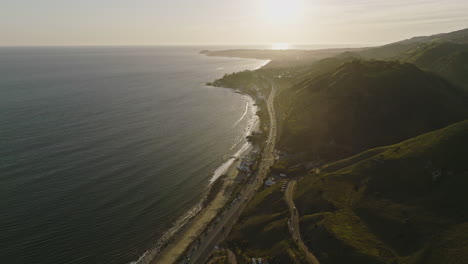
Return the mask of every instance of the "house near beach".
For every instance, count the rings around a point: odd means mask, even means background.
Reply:
[[[265,180],[265,184],[268,188],[269,187],[273,185],[277,183],[274,181],[274,178],[269,178],[269,180],[268,178],[266,182]]]

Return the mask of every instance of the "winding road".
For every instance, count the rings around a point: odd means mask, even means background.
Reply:
[[[293,240],[297,242],[299,247],[304,253],[308,260],[312,264],[320,264],[317,258],[310,252],[305,244],[302,239],[300,233],[299,216],[293,200],[294,189],[296,185],[296,179],[289,182],[285,192],[285,199],[288,205],[290,211],[291,217],[288,222],[289,227]]]

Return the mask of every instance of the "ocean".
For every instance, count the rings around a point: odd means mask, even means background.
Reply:
[[[38,264],[73,263],[117,263],[126,264],[137,261],[147,251],[156,248],[162,237],[176,230],[195,209],[211,182],[222,173],[230,156],[240,152],[247,144],[245,137],[251,130],[256,117],[253,101],[248,97],[227,89],[206,86],[205,83],[232,72],[261,67],[266,61],[242,59],[208,57],[197,54],[206,47],[185,46],[174,47],[42,47],[0,48],[0,259],[2,263],[31,263]]]

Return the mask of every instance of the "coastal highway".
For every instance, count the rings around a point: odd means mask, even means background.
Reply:
[[[273,105],[276,89],[274,82],[269,79],[268,84],[272,87],[270,94],[266,100],[267,110],[269,114],[270,124],[267,141],[262,153],[262,159],[260,162],[258,172],[254,179],[247,184],[242,192],[239,200],[235,203],[221,215],[219,217],[219,221],[215,224],[211,225],[207,232],[200,238],[200,242],[196,243],[189,248],[188,255],[184,263],[204,264],[207,260],[217,244],[223,241],[234,225],[237,221],[241,213],[252,198],[257,190],[263,184],[264,178],[269,174],[269,168],[274,164],[274,157],[273,152],[275,148],[276,136],[277,132],[276,125],[276,119]]]
[[[288,205],[290,211],[291,217],[288,222],[292,238],[297,243],[300,248],[304,253],[308,260],[312,264],[320,264],[317,258],[309,251],[307,247],[303,241],[300,233],[299,216],[293,200],[293,195],[296,184],[296,180],[291,180],[288,184],[287,188],[285,192],[285,199]]]

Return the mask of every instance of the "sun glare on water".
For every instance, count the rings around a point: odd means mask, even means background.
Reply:
[[[262,0],[262,12],[267,22],[274,24],[288,24],[294,22],[298,16],[300,12],[302,5],[302,0]]]
[[[287,43],[273,43],[271,49],[276,50],[286,50],[290,48],[290,45]]]

